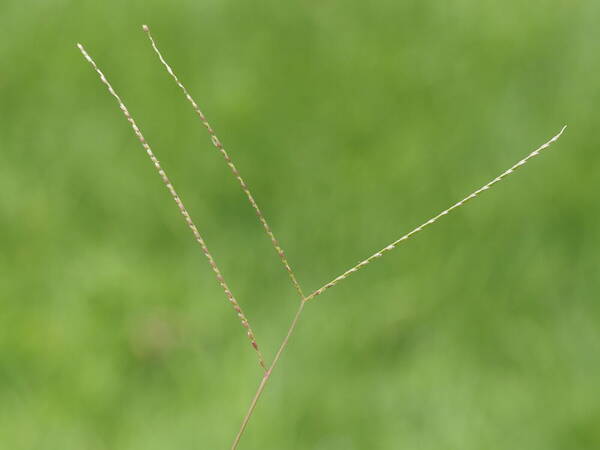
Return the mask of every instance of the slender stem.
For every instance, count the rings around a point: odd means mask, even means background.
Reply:
[[[299,320],[304,308],[306,301],[302,300],[285,337],[277,352],[271,365],[264,375],[253,398],[249,408],[243,420],[240,428],[232,445],[231,450],[236,450],[248,424],[254,412],[256,406],[265,388],[267,383],[281,356],[286,348]]]

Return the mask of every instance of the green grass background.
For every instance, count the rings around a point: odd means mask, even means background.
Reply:
[[[567,450],[600,448],[599,170],[600,2],[593,0],[473,2],[464,0],[284,1],[1,1],[0,12],[0,449],[114,450],[228,449],[262,374],[242,330],[185,224],[114,102],[74,46],[78,40],[85,44],[126,102],[182,196],[255,329],[265,354],[270,361],[299,302],[272,248],[240,190],[186,102],[153,55],[140,26],[149,23],[164,52],[204,110],[254,192],[307,292],[311,291],[480,186],[569,125],[560,143],[506,182],[311,303],[254,416],[240,449],[457,449]]]

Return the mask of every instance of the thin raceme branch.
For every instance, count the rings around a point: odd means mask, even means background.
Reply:
[[[158,48],[148,26],[143,24],[143,29],[149,39],[153,49],[164,67],[182,91],[186,98],[189,102],[200,119],[203,125],[208,131],[211,141],[214,146],[221,154],[246,195],[256,214],[278,255],[289,276],[292,283],[302,299],[304,299],[304,295],[300,285],[288,261],[284,252],[250,191],[248,186],[237,169],[228,153],[217,136],[198,105],[184,85],[179,79]]]
[[[565,125],[558,134],[507,170],[489,182],[452,206],[422,224],[408,233],[356,265],[315,291],[306,298],[307,301],[321,294],[326,290],[334,286],[351,275],[388,252],[394,249],[401,243],[424,229],[452,211],[462,206],[472,199],[513,173],[517,169],[523,166],[531,159],[538,155],[552,144],[558,140],[566,128]]]
[[[145,150],[178,207],[187,224],[201,248],[216,276],[218,282],[224,291],[228,300],[236,312],[258,357],[260,366],[266,371],[266,364],[256,341],[255,335],[246,317],[237,301],[230,290],[205,242],[191,218],[181,199],[166,174],[130,113],[120,97],[116,92],[103,73],[81,44],[76,44],[84,57],[92,66],[108,89],[109,93],[116,99],[122,112],[131,126],[136,136]]]

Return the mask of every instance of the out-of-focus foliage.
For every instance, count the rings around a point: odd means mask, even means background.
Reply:
[[[140,28],[149,23],[165,53],[197,99],[252,188],[307,292],[311,291],[492,178],[558,132],[563,123],[570,126],[555,147],[497,188],[311,303],[252,420],[241,449],[357,449],[564,450],[600,448],[600,427],[599,180],[600,8],[599,1],[325,1],[44,1],[2,0],[0,12],[0,449],[122,450],[225,449],[230,444],[261,375],[242,330],[172,202],[117,107],[74,46],[82,41],[123,97],[180,192],[250,320],[269,360],[282,338],[299,301],[245,198],[185,100],[156,60]]]

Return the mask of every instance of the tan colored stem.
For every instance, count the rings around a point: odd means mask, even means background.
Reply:
[[[303,311],[306,301],[302,300],[300,306],[295,315],[284,339],[278,350],[274,359],[271,365],[264,375],[252,400],[249,408],[243,420],[240,428],[232,445],[231,450],[236,450],[255,409],[256,405],[262,394],[271,375],[288,344]]]

